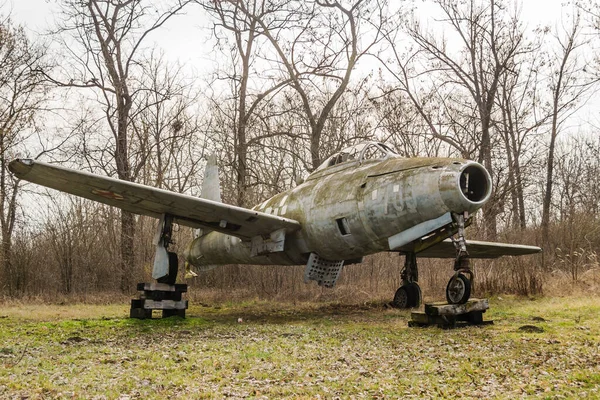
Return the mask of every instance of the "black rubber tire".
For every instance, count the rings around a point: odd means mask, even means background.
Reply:
[[[419,308],[422,302],[422,293],[420,287],[417,282],[412,282],[408,284],[409,298],[409,308]]]
[[[410,295],[411,291],[409,289],[409,285],[402,285],[395,293],[394,298],[391,304],[394,308],[405,309],[410,307]]]
[[[459,274],[455,277],[453,276],[448,283],[446,289],[446,299],[449,304],[465,304],[469,300],[471,293],[471,282],[464,274]],[[462,286],[462,292],[458,298],[457,298],[455,293],[451,293],[457,288],[457,284],[458,285]]]

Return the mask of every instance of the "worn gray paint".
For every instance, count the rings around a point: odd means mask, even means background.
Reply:
[[[346,260],[382,251],[388,251],[406,244],[399,242],[390,247],[389,239],[405,237],[415,240],[444,225],[452,222],[448,213],[474,212],[489,199],[491,192],[489,176],[485,183],[488,187],[480,201],[470,201],[460,192],[459,177],[467,167],[483,169],[479,164],[465,160],[438,158],[411,158],[389,157],[383,160],[351,161],[318,170],[307,178],[304,183],[291,190],[279,194],[255,207],[256,210],[296,220],[302,225],[302,229],[286,235],[285,252],[253,257],[242,241],[231,247],[217,232],[198,239],[191,244],[188,251],[188,260],[194,264],[200,265],[217,259],[222,263],[273,264],[306,264],[311,253],[318,254],[320,258],[328,260]],[[350,234],[343,236],[336,221],[345,217]]]
[[[159,218],[164,214],[173,215],[176,223],[194,228],[203,228],[235,235],[249,241],[255,235],[266,234],[285,227],[286,233],[300,229],[300,225],[297,221],[256,211],[160,189],[135,183],[66,168],[38,161],[17,159],[10,162],[9,169],[18,177],[48,187],[126,210],[138,214]]]
[[[358,157],[331,166],[326,162],[297,187],[274,196],[250,210],[220,203],[216,165],[209,161],[204,193],[209,199],[201,199],[119,180],[68,169],[32,160],[16,160],[10,163],[11,172],[23,179],[140,214],[158,217],[164,214],[173,215],[175,222],[196,228],[208,228],[187,247],[186,260],[200,268],[225,264],[250,264],[287,265],[306,264],[312,255],[324,263],[358,259],[366,255],[389,250],[409,251],[414,244],[409,242],[426,235],[444,224],[449,224],[448,215],[476,212],[491,196],[491,181],[489,175],[481,165],[467,160],[443,158],[403,158],[388,152],[385,157],[378,159],[362,159]],[[491,257],[504,254],[527,254],[540,251],[537,247],[507,245],[486,247],[484,243],[477,246],[479,255]],[[455,249],[440,243],[423,253],[455,257]],[[460,184],[468,181],[473,185],[466,194]],[[344,218],[343,229],[349,234],[343,234],[336,220]],[[450,235],[453,230],[447,229],[444,234]],[[371,143],[362,148],[379,145]]]
[[[451,213],[448,212],[437,218],[422,222],[414,226],[388,238],[389,250],[395,250],[428,234],[453,222],[452,221]]]

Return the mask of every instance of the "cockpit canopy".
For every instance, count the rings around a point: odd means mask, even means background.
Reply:
[[[398,157],[397,153],[384,143],[376,142],[365,142],[346,148],[337,153],[334,154],[324,161],[314,172],[321,171],[329,167],[349,161],[357,161],[361,163],[368,160],[381,160],[390,157]]]

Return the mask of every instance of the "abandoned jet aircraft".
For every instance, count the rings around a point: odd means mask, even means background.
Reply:
[[[305,265],[304,281],[313,280],[327,287],[334,286],[344,265],[360,263],[364,256],[382,251],[395,252],[406,255],[401,275],[402,285],[395,293],[393,304],[399,307],[415,307],[422,301],[418,283],[417,257],[454,258],[454,271],[445,291],[448,303],[461,304],[469,299],[473,277],[468,258],[494,258],[504,255],[524,255],[541,251],[540,247],[486,242],[466,241],[464,231],[472,215],[487,202],[492,192],[491,179],[484,167],[473,161],[448,158],[403,158],[383,143],[367,142],[347,148],[327,159],[297,187],[276,195],[251,209],[221,203],[218,171],[214,159],[208,162],[201,198],[194,197],[138,184],[61,167],[29,159],[18,159],[10,162],[10,169],[17,177],[45,186],[123,209],[138,214],[160,218],[155,244],[157,248],[152,276],[160,282],[174,283],[177,275],[177,255],[169,251],[173,223],[196,228],[197,236],[190,244],[185,255],[187,262],[201,269],[228,264]]]

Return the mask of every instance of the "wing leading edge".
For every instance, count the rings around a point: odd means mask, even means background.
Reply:
[[[287,233],[301,229],[298,221],[243,208],[130,182],[66,168],[30,159],[17,159],[10,162],[9,170],[19,178],[54,189],[113,206],[137,214],[159,218],[164,214],[172,214],[176,223],[194,228],[207,228],[248,240],[259,235],[268,235],[277,230],[284,229]]]
[[[469,258],[476,258],[491,259],[503,256],[518,256],[538,253],[542,251],[541,247],[534,246],[493,242],[467,240],[467,250],[469,254]],[[456,257],[456,250],[454,244],[449,238],[439,243],[416,254],[417,257],[430,258],[452,258]],[[408,249],[402,248],[402,252]]]

